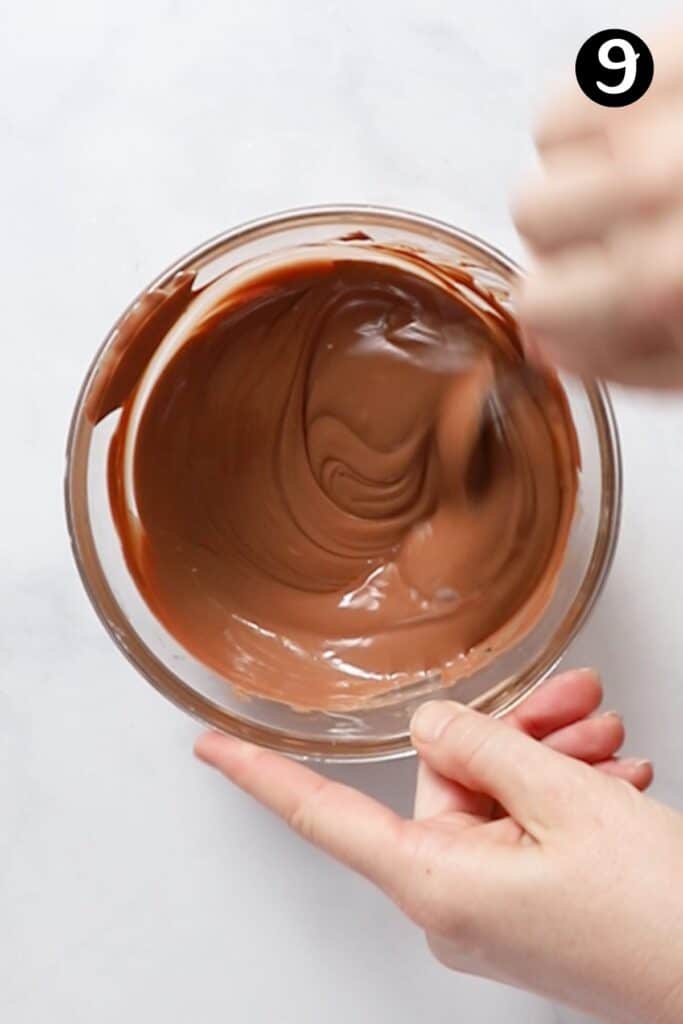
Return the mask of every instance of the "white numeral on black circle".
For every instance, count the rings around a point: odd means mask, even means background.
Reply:
[[[624,74],[621,82],[615,85],[610,85],[598,80],[596,84],[601,91],[607,94],[623,94],[632,88],[636,80],[639,54],[628,40],[618,38],[614,38],[603,43],[599,48],[598,57],[600,64],[608,70],[623,70]],[[610,54],[613,49],[620,49],[622,53],[622,59],[616,61]]]

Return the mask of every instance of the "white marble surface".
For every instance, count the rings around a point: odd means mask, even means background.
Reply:
[[[0,416],[3,474],[0,524],[0,1018],[8,1024],[112,1024],[129,1021],[245,1020],[256,1024],[412,1022],[538,1024],[579,1019],[533,997],[446,973],[429,960],[421,939],[379,895],[308,848],[190,758],[196,727],[143,683],[105,637],[77,581],[67,544],[61,490],[65,436],[72,402],[95,347],[126,301],[173,257],[234,222],[280,208],[325,201],[375,201],[413,208],[457,222],[520,255],[505,207],[508,190],[531,157],[528,116],[548,80],[569,66],[586,35],[611,24],[646,31],[639,0],[554,4],[528,1],[469,4],[451,0],[207,0],[199,5],[173,0],[0,1],[0,199],[3,381]],[[626,711],[631,750],[652,755],[658,767],[657,795],[683,806],[683,628],[682,617],[683,400],[661,401],[630,395],[616,398],[627,472],[623,532],[610,586],[569,660],[597,664],[605,673],[611,704]],[[339,773],[408,809],[414,769],[406,764]],[[650,19],[678,5],[650,2]]]

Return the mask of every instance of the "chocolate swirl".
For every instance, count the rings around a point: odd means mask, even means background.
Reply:
[[[195,294],[186,288],[184,312],[159,343],[143,377],[128,396],[110,451],[110,495],[128,567],[152,610],[182,645],[238,687],[303,707],[351,707],[438,668],[448,677],[469,673],[529,630],[544,609],[562,558],[575,501],[577,472],[573,428],[558,381],[524,370],[513,322],[489,297],[487,306],[457,272],[448,273],[404,252],[359,247],[353,256],[310,255],[230,284],[228,279]],[[138,333],[157,331],[153,314]]]

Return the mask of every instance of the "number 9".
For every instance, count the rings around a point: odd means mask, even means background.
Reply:
[[[637,62],[640,55],[629,41],[621,38],[614,38],[606,41],[600,46],[598,53],[598,60],[603,67],[610,70],[623,70],[624,74],[621,82],[613,86],[606,84],[599,80],[596,82],[598,89],[607,94],[623,94],[631,89],[636,79],[637,73]],[[622,51],[623,59],[615,61],[610,55],[610,51],[614,48],[618,48]]]

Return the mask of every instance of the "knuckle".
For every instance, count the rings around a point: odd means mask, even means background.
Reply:
[[[549,808],[552,808],[552,814],[566,825],[575,819],[588,800],[582,781],[585,777],[580,770],[595,771],[592,767],[571,758],[565,758],[559,771],[548,773],[543,784],[543,801],[537,805],[530,805],[525,823],[528,832],[532,835],[548,835],[547,820]]]
[[[683,246],[681,252],[661,251],[658,259],[655,252],[649,270],[642,273],[640,281],[635,283],[635,300],[644,313],[666,317],[672,309],[677,309],[683,302]],[[645,351],[653,349],[651,335],[643,347]],[[659,345],[664,350],[675,347],[671,345]]]
[[[537,115],[532,128],[533,139],[538,150],[542,153],[546,152],[559,144],[570,144],[578,138],[595,129],[599,113],[592,110],[581,93],[579,96],[573,88],[565,88],[547,100]]]
[[[543,329],[553,325],[553,312],[547,297],[548,292],[545,286],[546,275],[541,265],[532,275],[525,279],[517,297],[517,310],[519,317],[525,325],[533,330]]]
[[[683,146],[678,138],[676,117],[676,130],[672,132],[670,123],[666,120],[654,119],[618,122],[611,128],[610,143],[618,168],[621,186],[635,211],[646,212],[652,211],[677,199],[683,190]]]
[[[659,287],[661,299],[665,307],[677,306],[683,302],[683,250],[679,255],[678,259],[669,266],[663,270]]]
[[[680,193],[683,184],[680,167],[666,161],[662,161],[644,166],[633,165],[627,176],[625,185],[630,203],[638,212],[650,212],[666,204]]]
[[[452,720],[443,735],[445,744],[457,752],[458,762],[470,774],[475,773],[479,764],[493,756],[501,740],[501,733],[494,723],[484,720],[475,712],[465,712]]]
[[[538,228],[539,223],[542,219],[539,211],[543,209],[538,197],[538,189],[527,186],[518,192],[513,198],[511,205],[511,212],[514,223],[521,235],[532,240]]]

